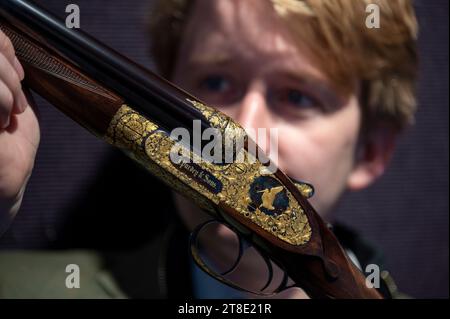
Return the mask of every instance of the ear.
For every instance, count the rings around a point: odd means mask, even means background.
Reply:
[[[347,180],[347,187],[351,190],[360,190],[365,188],[372,184],[375,180],[383,174],[390,161],[394,151],[398,134],[395,129],[383,126],[376,128],[370,133],[365,138],[358,147],[354,167]]]

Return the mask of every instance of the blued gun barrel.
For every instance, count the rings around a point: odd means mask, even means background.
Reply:
[[[187,93],[176,87],[154,73],[147,70],[79,29],[69,28],[51,13],[31,1],[19,0],[3,0],[0,6],[0,14],[7,21],[26,34],[33,34],[50,48],[60,53],[70,62],[80,67],[86,75],[108,87],[121,96],[126,98],[126,102],[131,104],[139,111],[170,131],[175,128],[182,127],[191,130],[193,120],[201,120],[202,129],[210,127],[202,114],[185,100]]]

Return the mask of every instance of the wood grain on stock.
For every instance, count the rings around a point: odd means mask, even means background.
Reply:
[[[42,46],[5,23],[0,21],[0,28],[10,39],[15,49],[16,55],[24,67],[25,73],[25,84],[78,123],[96,135],[102,137],[105,133],[112,118],[123,103],[123,99],[97,82],[80,72],[77,67],[69,63],[62,57],[48,48]]]

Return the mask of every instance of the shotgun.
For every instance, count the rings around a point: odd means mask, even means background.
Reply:
[[[240,125],[230,118],[150,71],[143,68],[82,31],[68,28],[52,14],[29,0],[7,0],[0,3],[0,28],[11,40],[25,71],[25,84],[69,117],[106,142],[120,149],[175,190],[190,198],[216,220],[230,228],[283,270],[286,276],[313,298],[382,298],[377,289],[367,287],[365,276],[349,259],[330,229],[307,201],[313,190],[308,184],[296,183],[264,157],[263,153]],[[219,153],[232,154],[230,161],[200,160],[202,146],[180,143],[170,135],[175,128],[183,128],[194,134],[198,133],[193,126],[195,120],[201,133],[213,128],[219,134],[214,146],[219,145]],[[191,253],[198,265],[221,282],[245,290],[222,276],[212,272],[203,261],[197,248],[198,228],[191,240]],[[286,288],[280,286],[276,292]]]

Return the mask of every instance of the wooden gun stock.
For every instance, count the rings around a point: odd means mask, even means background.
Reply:
[[[97,56],[87,54],[91,48],[86,51],[67,50],[67,43],[56,45],[60,39],[42,26],[51,26],[57,21],[41,9],[23,0],[10,0],[7,5],[0,4],[0,28],[12,41],[18,57],[25,69],[25,84],[64,113],[97,136],[124,151],[173,188],[192,198],[200,206],[213,216],[226,222],[286,270],[288,275],[313,298],[382,298],[375,288],[367,288],[365,276],[351,262],[333,234],[291,180],[280,170],[270,173],[264,172],[264,165],[257,161],[252,164],[234,163],[219,167],[211,163],[191,163],[177,164],[170,161],[170,155],[175,142],[169,137],[171,128],[192,126],[192,119],[199,119],[204,127],[215,127],[225,134],[230,131],[245,137],[245,145],[239,150],[246,156],[257,156],[248,149],[251,142],[239,125],[221,113],[205,105],[190,95],[120,56],[105,46],[95,42]],[[255,204],[250,193],[267,182],[281,186],[286,206],[277,216],[267,216]],[[92,38],[86,38],[78,31],[66,31],[76,33],[76,45],[89,45]],[[115,63],[112,67],[101,63],[110,58]],[[45,14],[48,23],[37,18]],[[203,180],[199,175],[209,177]]]

